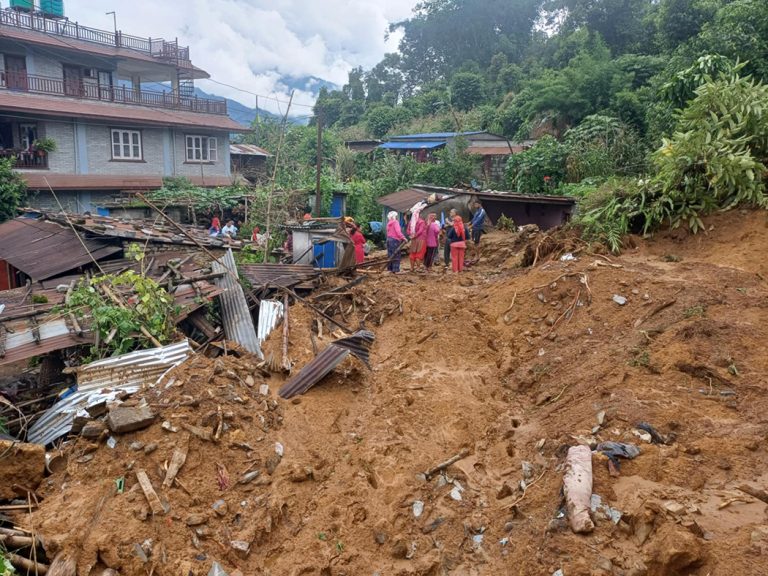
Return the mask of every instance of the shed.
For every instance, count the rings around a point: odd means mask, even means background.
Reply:
[[[293,264],[307,264],[319,268],[336,268],[341,261],[344,251],[344,243],[334,237],[338,225],[325,223],[308,222],[301,225],[285,225],[285,230],[292,234],[292,246]]]
[[[430,197],[434,195],[437,202],[441,202],[450,198],[455,194],[449,189],[442,189],[438,192],[417,187],[404,189],[378,198],[377,201],[383,208],[383,221],[386,221],[386,214],[390,211],[396,211],[401,219],[404,214],[420,201],[428,201]]]
[[[420,200],[426,200],[432,195],[437,196],[437,201],[429,205],[421,214],[425,216],[430,213],[435,213],[439,220],[453,208],[466,220],[471,216],[471,205],[476,198],[481,201],[491,223],[495,223],[502,215],[512,219],[517,225],[536,224],[542,229],[549,229],[560,225],[568,221],[573,213],[576,202],[575,198],[564,196],[538,195],[528,195],[502,191],[480,191],[433,186],[420,184],[379,198],[378,202],[385,207],[385,211],[389,209],[397,211],[401,215]]]
[[[78,235],[69,227],[53,222],[37,218],[21,217],[0,224],[0,289],[8,289],[16,287],[16,270],[28,276],[35,282],[59,276],[122,251],[122,245],[118,242],[110,242],[105,240],[87,239],[85,234]]]
[[[273,155],[259,146],[249,144],[233,144],[230,144],[230,160],[232,173],[240,175],[249,180],[257,180],[266,173],[266,159]]]

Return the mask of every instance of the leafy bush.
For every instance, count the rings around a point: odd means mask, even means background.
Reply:
[[[602,115],[594,115],[586,117],[583,122],[566,133],[565,144],[567,151],[567,177],[570,182],[579,182],[587,178],[603,178],[616,174],[637,174],[642,172],[644,151],[639,139],[634,131],[618,119]]]
[[[18,208],[26,191],[26,184],[20,175],[12,170],[13,162],[11,159],[0,159],[0,222],[16,217]]]
[[[117,275],[99,275],[87,281],[84,278],[72,293],[68,304],[64,309],[82,319],[91,316],[92,328],[98,335],[98,344],[91,348],[90,360],[107,355],[117,355],[154,345],[141,333],[142,326],[155,338],[163,344],[170,341],[175,331],[174,315],[178,312],[174,305],[173,297],[161,286],[151,279],[130,270]],[[124,306],[120,306],[96,288],[102,285],[113,292],[127,294],[129,299]]]
[[[518,154],[511,155],[507,162],[506,175],[507,185],[509,189],[519,193],[532,194],[542,194],[551,193],[566,179],[566,165],[567,151],[566,147],[551,136],[547,135],[537,141],[533,147]]]
[[[765,192],[766,167],[764,163],[768,155],[768,88],[750,78],[733,77],[708,82],[696,90],[696,96],[680,115],[676,131],[671,138],[665,139],[654,157],[662,195],[654,201],[654,205],[662,204],[655,217],[665,216],[674,227],[684,220],[695,233],[702,226],[700,216],[716,208],[727,209],[741,203],[746,203],[766,207],[768,202]]]

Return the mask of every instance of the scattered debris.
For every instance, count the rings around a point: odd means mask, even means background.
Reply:
[[[375,337],[373,333],[365,330],[361,330],[348,337],[339,339],[334,341],[328,346],[308,364],[303,367],[299,374],[289,380],[278,392],[279,397],[287,399],[303,394],[339,365],[350,353],[362,361],[370,369],[368,354]]]
[[[564,492],[570,525],[574,533],[588,533],[594,529],[594,524],[589,515],[590,504],[592,492],[592,473],[591,452],[588,446],[579,445],[568,449],[565,465],[566,469],[564,480]]]
[[[596,450],[608,457],[608,466],[611,476],[618,476],[620,472],[620,458],[633,459],[637,457],[640,453],[640,448],[633,444],[621,443],[620,442],[606,441],[597,445]]]

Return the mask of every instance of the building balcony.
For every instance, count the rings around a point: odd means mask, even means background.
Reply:
[[[153,91],[130,87],[105,85],[94,82],[88,82],[83,79],[69,80],[27,74],[23,72],[10,72],[2,71],[0,75],[0,89],[6,89],[17,92],[25,92],[66,97],[78,99],[135,105],[182,111],[221,115],[227,116],[227,101],[186,96],[182,96],[175,92]]]
[[[10,158],[13,162],[12,167],[18,169],[37,169],[48,170],[48,153],[41,151],[35,151],[12,149],[0,149],[0,159],[6,159]]]
[[[70,39],[98,45],[131,50],[140,52],[164,62],[184,68],[192,68],[188,47],[179,46],[177,40],[169,41],[162,39],[144,38],[125,34],[120,31],[107,31],[86,27],[65,19],[47,17],[40,13],[31,13],[10,9],[0,10],[0,24],[10,26],[18,29],[37,32],[56,37]]]

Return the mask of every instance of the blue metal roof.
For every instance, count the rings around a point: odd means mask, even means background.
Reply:
[[[387,142],[378,146],[378,148],[385,149],[404,149],[409,150],[428,149],[432,149],[443,146],[447,143],[444,141],[417,141],[413,142]]]
[[[471,131],[469,132],[452,132],[430,133],[412,134],[393,136],[389,140],[419,139],[432,138],[452,138],[458,136],[465,136],[483,134],[485,131]]]

